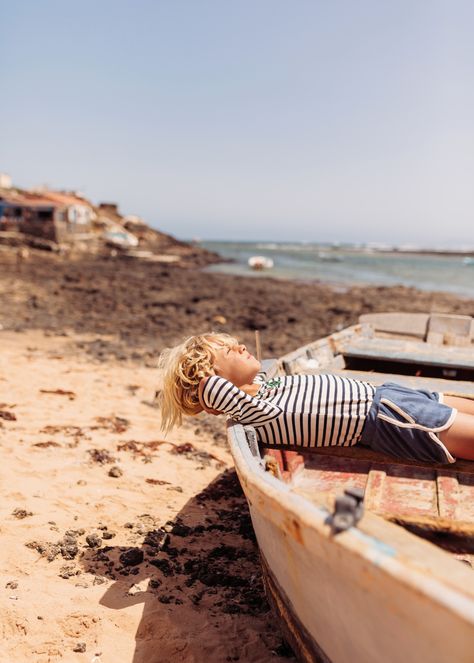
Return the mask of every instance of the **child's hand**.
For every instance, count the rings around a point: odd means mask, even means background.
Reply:
[[[209,408],[205,403],[203,399],[203,392],[206,382],[208,378],[206,378],[208,377],[204,378],[200,381],[199,388],[198,392],[199,402],[201,406],[204,411],[210,414],[217,415],[215,416],[222,414],[220,411]]]

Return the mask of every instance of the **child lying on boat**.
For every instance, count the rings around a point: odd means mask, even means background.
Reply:
[[[283,376],[266,381],[259,373],[261,365],[236,339],[226,334],[209,333],[188,338],[183,344],[163,352],[160,359],[164,382],[161,396],[162,428],[168,430],[182,423],[182,415],[196,415],[203,410],[216,415],[225,413],[233,420],[255,427],[259,442],[270,445],[295,445],[305,447],[366,445],[375,450],[400,457],[436,463],[454,463],[457,458],[474,460],[474,401],[419,389],[413,389],[389,382],[377,387],[368,382],[329,374]]]

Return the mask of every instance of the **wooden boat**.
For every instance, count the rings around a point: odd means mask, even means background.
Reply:
[[[423,663],[474,662],[474,463],[460,460],[449,466],[435,466],[392,458],[360,447],[336,447],[307,452],[297,446],[284,452],[259,448],[253,428],[229,422],[228,435],[237,472],[249,505],[253,524],[260,549],[267,594],[286,637],[301,662],[328,661],[335,663]],[[359,324],[316,341],[264,366],[269,377],[278,374],[331,372],[381,383],[388,380],[468,396],[474,396],[474,321],[466,316],[410,314],[379,314],[360,317]]]

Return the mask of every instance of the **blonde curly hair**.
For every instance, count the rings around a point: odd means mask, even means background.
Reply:
[[[202,379],[214,374],[213,364],[215,355],[216,345],[220,345],[232,347],[239,343],[236,339],[228,334],[211,332],[207,334],[192,336],[176,347],[164,349],[159,358],[159,367],[162,371],[163,385],[158,397],[162,420],[161,427],[165,432],[171,431],[174,426],[182,424],[182,414],[195,415],[202,411],[198,396],[199,384]]]

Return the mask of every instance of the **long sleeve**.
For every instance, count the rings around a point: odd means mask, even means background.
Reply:
[[[224,378],[217,376],[211,376],[206,381],[202,393],[202,398],[207,407],[211,409],[226,413],[233,419],[245,424],[259,425],[271,421],[280,415],[282,411],[280,407],[264,400],[261,400],[249,395]]]

